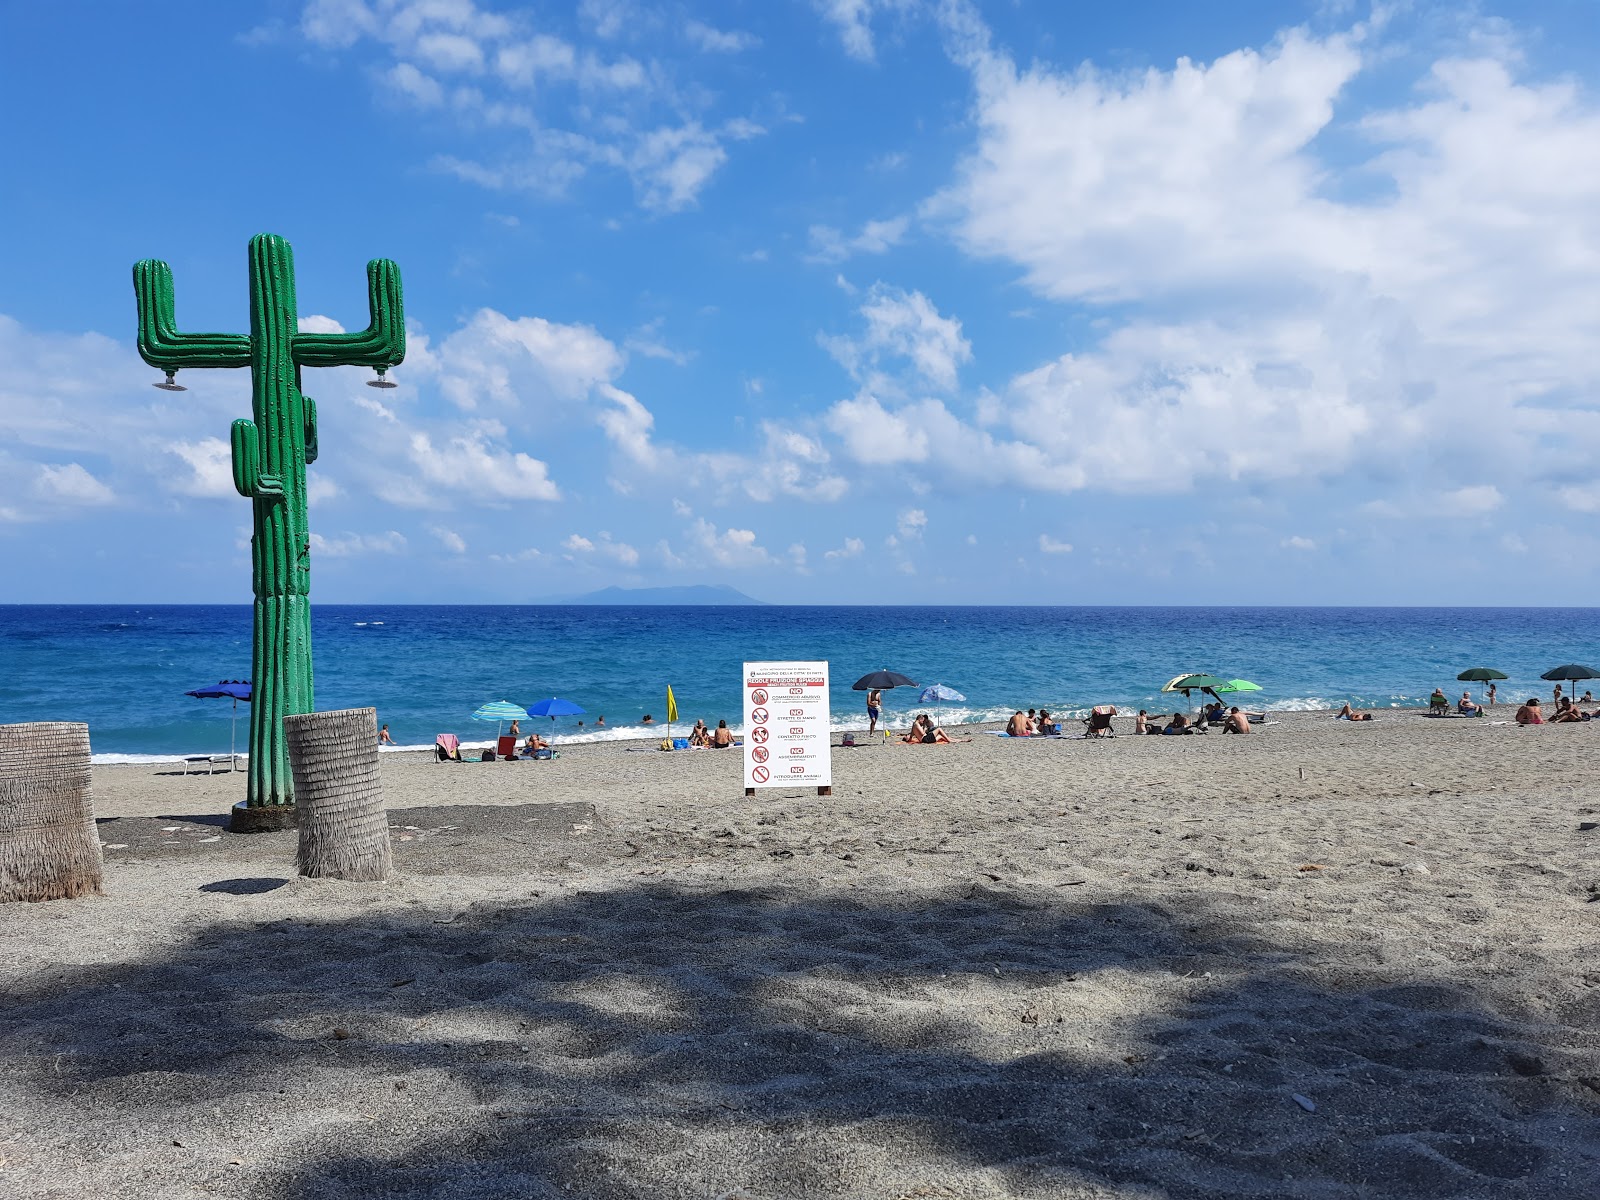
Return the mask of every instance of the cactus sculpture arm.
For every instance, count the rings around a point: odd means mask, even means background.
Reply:
[[[304,460],[309,465],[316,462],[318,455],[317,409],[315,401],[310,397],[302,393],[304,408]]]
[[[231,433],[232,467],[235,486],[240,495],[247,498],[283,496],[284,492],[282,481],[278,476],[262,473],[259,432],[254,422],[243,418],[232,422]]]
[[[294,340],[294,362],[300,366],[356,365],[387,368],[401,362],[405,354],[405,335],[399,267],[392,260],[372,260],[367,264],[370,322],[367,329],[358,333],[333,334],[299,333]]]
[[[136,264],[133,271],[139,323],[138,349],[143,360],[157,368],[174,370],[187,367],[235,368],[250,366],[250,338],[244,335],[207,333],[185,334],[176,330],[173,277],[170,268],[164,261],[146,259]]]

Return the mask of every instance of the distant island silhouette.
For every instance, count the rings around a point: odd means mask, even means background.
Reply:
[[[620,605],[692,606],[699,605],[746,606],[761,605],[765,603],[725,585],[691,585],[663,587],[627,588],[613,586],[576,596],[548,599],[541,603],[581,605]]]

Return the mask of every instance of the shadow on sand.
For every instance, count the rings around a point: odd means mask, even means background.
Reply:
[[[1034,1196],[1591,1198],[1600,1193],[1600,1097],[1583,1016],[1541,1031],[1492,1014],[1470,991],[1445,981],[1399,985],[1317,966],[1301,950],[1269,944],[1238,918],[1203,905],[1181,913],[1156,905],[1039,902],[1005,891],[908,894],[861,903],[774,890],[702,891],[656,886],[479,906],[461,913],[388,909],[341,921],[275,920],[205,929],[161,962],[76,970],[9,999],[11,1085],[40,1106],[68,1104],[115,1117],[105,1153],[131,1151],[145,1135],[201,1146],[240,1146],[243,1165],[214,1175],[223,1194],[304,1198],[434,1196],[543,1198]]]

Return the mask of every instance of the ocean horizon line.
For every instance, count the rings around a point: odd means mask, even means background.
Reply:
[[[647,609],[745,610],[752,608],[856,609],[1051,610],[1206,611],[1304,611],[1308,612],[1373,611],[1591,611],[1600,610],[1600,605],[1546,604],[1495,605],[1491,604],[1259,604],[1225,603],[1147,604],[1081,603],[1062,604],[901,602],[878,604],[840,603],[782,603],[763,601],[758,604],[604,604],[532,601],[313,601],[312,608],[393,608],[408,609],[473,608],[561,608],[578,610]],[[0,609],[45,608],[170,608],[251,608],[254,601],[0,601]]]

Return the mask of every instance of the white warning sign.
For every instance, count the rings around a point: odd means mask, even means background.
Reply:
[[[827,661],[815,662],[746,662],[743,667],[745,787],[806,786],[831,787],[830,714]]]

